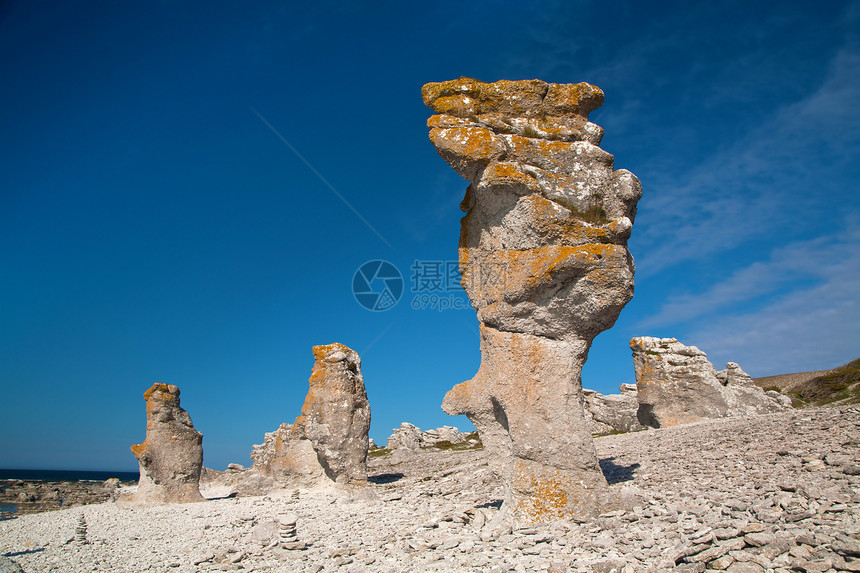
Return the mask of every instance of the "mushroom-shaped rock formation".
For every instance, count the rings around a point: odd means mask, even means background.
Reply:
[[[195,429],[188,412],[180,407],[180,391],[177,386],[160,383],[156,383],[144,393],[147,416],[146,440],[142,443],[130,446],[139,463],[140,475],[137,492],[130,499],[135,502],[152,503],[192,502],[205,500],[198,490],[203,458],[202,434]]]
[[[588,113],[603,104],[603,91],[589,84],[552,84],[538,80],[485,82],[465,78],[423,86],[423,102],[438,114],[429,118],[430,138],[441,157],[470,182],[460,208],[468,214],[462,219],[459,254],[462,283],[480,320],[481,366],[473,379],[455,386],[445,397],[442,408],[449,414],[466,414],[475,425],[491,455],[491,464],[506,486],[503,516],[520,523],[534,523],[566,516],[592,516],[607,507],[607,483],[599,467],[582,402],[581,370],[594,336],[611,327],[633,294],[633,260],[626,247],[641,190],[639,180],[627,170],[614,170],[613,156],[598,147],[604,130],[588,121]]]

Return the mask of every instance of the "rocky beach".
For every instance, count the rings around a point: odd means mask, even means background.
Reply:
[[[556,521],[518,529],[493,528],[492,523],[502,499],[502,483],[488,468],[485,450],[401,449],[368,460],[369,486],[364,488],[334,484],[324,487],[277,490],[263,496],[230,497],[224,486],[200,487],[207,501],[177,505],[134,506],[108,502],[19,517],[0,522],[0,553],[19,564],[24,571],[393,571],[594,571],[605,572],[725,570],[735,572],[860,571],[860,406],[818,408],[718,420],[595,438],[595,445],[602,470],[621,507],[592,518]],[[85,536],[75,535],[83,516]],[[282,534],[292,538],[291,544],[282,543]]]

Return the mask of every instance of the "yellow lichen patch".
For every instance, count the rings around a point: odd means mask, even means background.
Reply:
[[[181,394],[178,387],[174,385],[170,385],[163,383],[154,383],[149,389],[145,391],[143,396],[144,400],[148,400],[153,393],[158,392],[177,397]]]
[[[542,113],[542,101],[547,92],[548,84],[540,80],[526,80],[518,81],[502,80],[492,83],[485,83],[469,78],[462,78],[455,80],[427,84],[422,87],[422,97],[425,104],[436,112],[464,117],[476,114],[495,112],[513,115],[530,115]]]
[[[438,104],[438,99],[456,96],[480,97],[481,87],[486,84],[477,80],[463,77],[458,79],[441,82],[433,82],[425,84],[422,88],[422,98],[425,104],[438,113],[450,113],[445,110],[445,106]]]
[[[600,510],[597,506],[597,492],[589,489],[584,483],[572,477],[565,471],[518,459],[514,466],[513,487],[519,494],[515,496],[515,512],[517,521],[526,524],[544,523],[573,515],[582,516],[593,514]]]
[[[547,239],[556,244],[576,246],[588,243],[603,243],[610,242],[609,232],[605,226],[588,225],[574,217],[570,217],[570,211],[554,202],[539,195],[530,195],[522,200],[530,216],[534,230],[542,237]]]
[[[469,118],[465,118],[444,114],[430,116],[427,121],[428,128],[445,128],[477,126],[477,122]]]
[[[605,171],[607,177],[614,164],[614,156],[597,146],[583,141],[565,141],[533,138],[517,135],[508,136],[509,147],[508,151],[511,158],[536,166],[558,175],[575,176],[575,172],[588,166],[588,170],[601,169]]]
[[[519,169],[518,165],[510,162],[495,162],[488,166],[484,172],[481,179],[481,185],[496,188],[519,188],[522,193],[530,192],[535,193],[540,192],[540,187],[536,179],[528,174]]]
[[[604,92],[596,86],[583,82],[575,84],[550,84],[544,103],[545,111],[552,115],[561,115],[576,114],[587,118],[588,114],[602,105],[604,98]]]
[[[501,250],[489,254],[483,263],[481,271],[488,280],[479,280],[480,297],[489,300],[501,300],[504,295],[513,295],[516,299],[526,291],[551,282],[555,273],[575,268],[586,272],[599,264],[600,260],[611,255],[615,245],[599,244],[588,244],[576,246],[567,246],[551,245],[525,250]]]
[[[139,459],[146,449],[146,441],[142,442],[144,443],[132,445],[130,448],[134,456]]]
[[[465,127],[461,128],[435,128],[430,130],[430,138],[432,142],[441,153],[451,154],[461,161],[468,163],[478,163],[487,164],[490,160],[499,158],[504,153],[504,147],[501,141],[488,129],[472,127]]]
[[[334,351],[341,351],[347,354],[351,353],[353,351],[348,347],[340,343],[333,343],[326,345],[317,345],[312,348],[314,359],[318,361],[323,359],[325,356]]]

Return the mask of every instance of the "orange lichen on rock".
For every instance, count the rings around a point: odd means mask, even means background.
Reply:
[[[486,83],[470,78],[460,78],[456,80],[425,84],[422,89],[422,96],[425,104],[437,113],[465,117],[493,112],[513,116],[543,115],[547,114],[559,116],[577,115],[585,117],[603,103],[604,94],[600,89],[587,83],[571,84],[552,84],[538,80],[509,81],[503,80],[492,83]]]
[[[607,485],[597,463],[582,406],[580,372],[593,337],[611,326],[633,293],[633,264],[626,247],[642,188],[633,174],[614,170],[613,156],[597,147],[604,131],[587,120],[588,113],[603,103],[603,91],[589,84],[551,84],[537,80],[484,82],[463,78],[423,86],[424,103],[439,114],[429,119],[430,138],[442,158],[471,183],[463,200],[459,259],[462,283],[481,321],[481,365],[475,377],[454,387],[446,396],[442,408],[450,414],[466,414],[478,429],[491,457],[490,464],[507,488],[502,512],[515,521],[529,523],[570,515],[592,515],[602,507]]]
[[[140,477],[136,493],[125,500],[141,503],[159,503],[203,501],[199,490],[199,479],[202,468],[202,434],[195,430],[187,412],[180,407],[179,388],[173,385],[156,383],[145,392],[147,422],[145,442],[131,446],[131,451],[138,460],[140,468]]]
[[[366,461],[369,439],[370,409],[360,368],[361,361],[357,353],[345,345],[334,343],[313,347],[314,363],[309,381],[309,389],[300,414],[292,425],[284,424],[275,432],[267,434],[264,443],[255,449],[251,457],[255,460],[252,469],[263,475],[274,477],[279,482],[308,484],[330,480],[335,482],[361,485],[366,483]]]

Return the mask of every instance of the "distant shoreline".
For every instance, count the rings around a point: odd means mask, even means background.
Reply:
[[[55,481],[72,482],[79,481],[83,482],[90,481],[95,482],[104,481],[110,478],[117,478],[121,481],[137,481],[139,477],[138,471],[104,471],[82,470],[4,469],[0,469],[0,481],[14,481],[18,480],[29,481]]]

